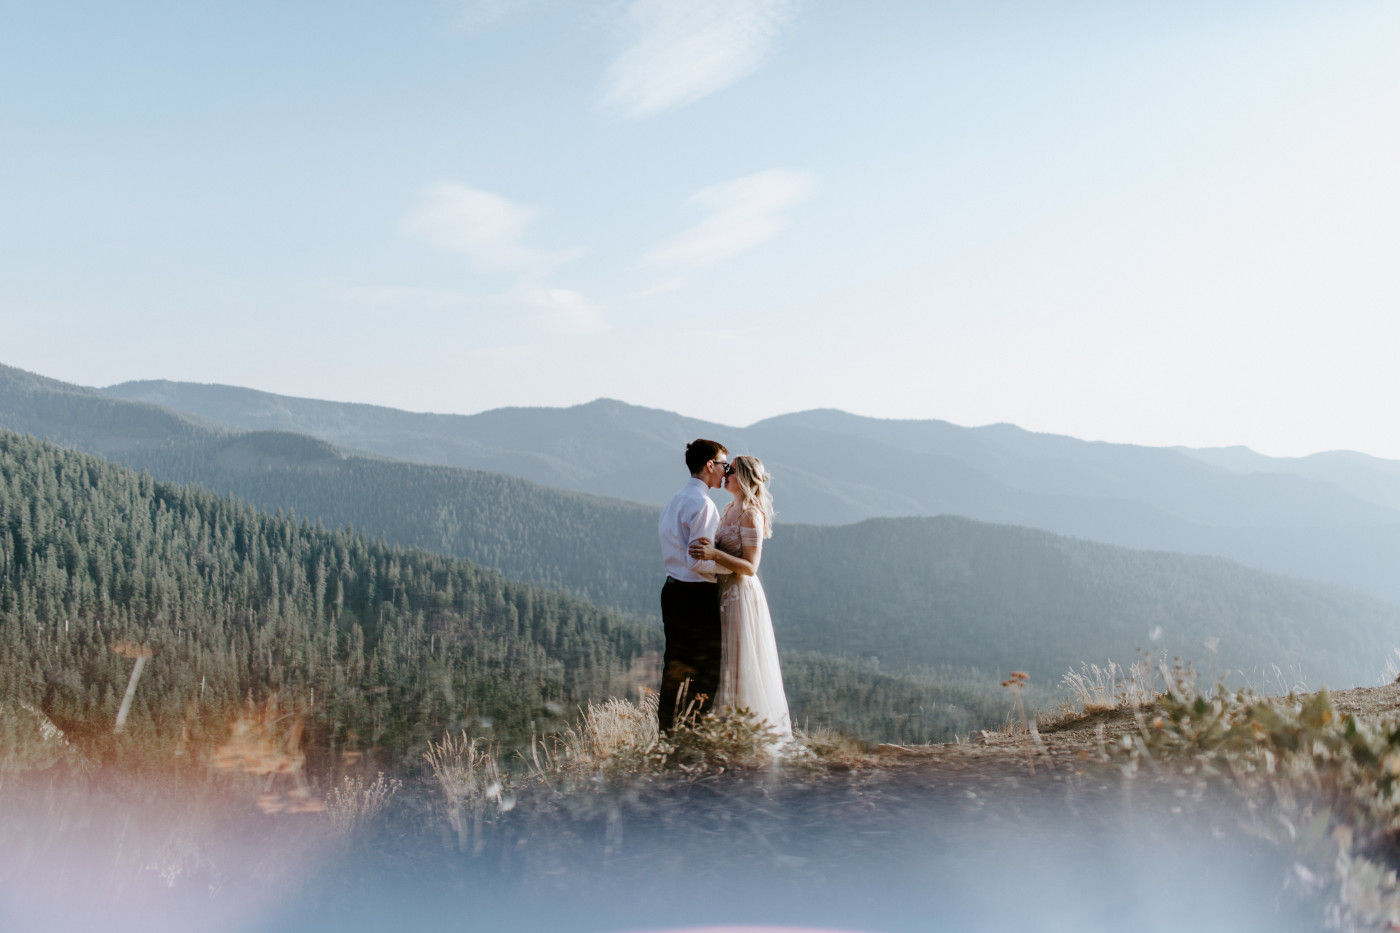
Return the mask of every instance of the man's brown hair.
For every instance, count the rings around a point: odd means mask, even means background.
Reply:
[[[685,457],[686,464],[692,476],[698,475],[707,463],[721,454],[728,455],[727,448],[718,442],[705,439],[697,439],[687,445]]]

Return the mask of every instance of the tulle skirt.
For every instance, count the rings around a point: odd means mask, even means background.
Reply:
[[[746,709],[758,720],[764,720],[783,742],[791,737],[791,725],[772,622],[762,584],[756,576],[736,574],[721,587],[722,649],[720,681],[715,703],[716,708]]]

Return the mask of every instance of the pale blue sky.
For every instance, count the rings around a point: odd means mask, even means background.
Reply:
[[[1092,439],[1201,446],[1241,443],[1278,456],[1344,447],[1400,459],[1400,429],[1388,406],[1400,393],[1400,261],[1400,3],[1388,2],[834,2],[763,0],[346,4],[0,3],[0,362],[93,386],[142,377],[224,382],[291,394],[465,413],[507,405],[568,405],[606,396],[737,425],[811,407],[979,424],[1002,421]]]

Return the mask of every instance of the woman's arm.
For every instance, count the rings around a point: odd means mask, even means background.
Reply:
[[[709,560],[735,574],[746,575],[755,575],[758,562],[747,559],[750,548],[744,547],[745,557],[738,557],[718,549],[701,539],[690,546],[689,553],[692,558],[703,561]]]
[[[740,520],[742,547],[742,556],[734,556],[716,548],[706,539],[702,539],[691,545],[689,550],[691,557],[700,560],[711,560],[733,573],[744,575],[755,575],[761,560],[762,542],[762,517],[756,510],[746,510],[741,516]]]

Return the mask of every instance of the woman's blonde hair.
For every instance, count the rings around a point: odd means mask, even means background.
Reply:
[[[771,537],[774,512],[769,486],[772,477],[766,470],[760,460],[752,456],[742,455],[730,459],[734,469],[733,477],[739,480],[742,493],[740,500],[740,510],[755,509],[761,514],[763,521],[763,538]]]

